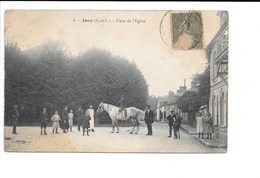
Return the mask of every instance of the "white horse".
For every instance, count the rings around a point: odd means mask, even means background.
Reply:
[[[130,130],[130,134],[138,134],[139,130],[139,120],[143,119],[144,117],[144,112],[141,110],[134,107],[132,107],[126,108],[127,113],[127,117],[125,117],[124,112],[125,111],[121,111],[119,114],[119,107],[117,107],[113,105],[101,102],[98,107],[97,112],[98,113],[102,112],[104,110],[107,112],[112,120],[112,132],[110,133],[114,133],[114,128],[117,127],[117,131],[115,132],[119,133],[119,128],[117,120],[126,120],[131,119],[133,123],[133,127],[131,131]]]

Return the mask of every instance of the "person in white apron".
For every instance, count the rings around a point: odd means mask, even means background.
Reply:
[[[70,110],[70,113],[68,115],[68,119],[70,132],[72,132],[73,123],[73,119],[74,113],[73,115],[73,110]]]
[[[95,132],[94,127],[94,118],[95,112],[92,105],[90,105],[88,111],[87,109],[87,113],[90,117],[92,119],[88,122],[90,122],[90,126],[89,131]]]

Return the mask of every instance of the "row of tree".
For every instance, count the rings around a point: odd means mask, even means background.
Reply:
[[[126,99],[126,105],[144,109],[148,98],[148,85],[141,72],[134,62],[129,62],[126,58],[113,55],[110,51],[97,49],[93,48],[86,51],[75,57],[68,57],[60,44],[56,42],[42,45],[36,49],[21,51],[15,44],[9,43],[5,45],[5,111],[6,116],[15,103],[20,106],[22,117],[31,121],[37,119],[42,107],[47,107],[49,111],[60,110],[66,105],[75,110],[80,103],[85,109],[90,105],[93,105],[95,109],[101,101],[116,105],[121,96],[124,95]]]

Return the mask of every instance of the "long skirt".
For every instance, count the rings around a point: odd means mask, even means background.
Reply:
[[[61,129],[65,130],[69,128],[69,124],[67,119],[61,119],[60,121],[60,125]]]
[[[197,133],[205,132],[204,131],[203,121],[202,118],[198,118],[197,121]]]
[[[205,127],[204,132],[207,134],[215,132],[214,131],[214,125],[211,123],[205,123],[205,125],[204,123]]]
[[[89,121],[90,125],[90,129],[94,129],[94,117],[91,117],[91,120]]]
[[[70,119],[68,120],[69,126],[70,127],[74,126],[73,125],[73,119]]]
[[[90,124],[88,120],[84,120],[83,119],[82,124],[83,129],[87,129],[90,128]]]

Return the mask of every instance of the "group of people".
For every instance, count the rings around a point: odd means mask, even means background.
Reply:
[[[58,110],[55,111],[54,115],[50,118],[48,113],[47,112],[47,108],[42,108],[42,112],[41,112],[39,117],[41,130],[40,133],[42,135],[47,135],[46,129],[47,127],[48,122],[51,121],[52,123],[52,133],[54,134],[58,134],[58,128],[61,128],[63,131],[63,133],[72,132],[73,122],[74,118],[74,114],[72,108],[68,113],[68,106],[65,106],[60,117]],[[95,112],[91,104],[88,109],[84,112],[81,106],[79,105],[77,110],[75,113],[75,117],[77,121],[78,127],[78,131],[80,131],[82,125],[83,135],[84,136],[86,132],[88,136],[90,131],[95,132],[94,127],[94,118]],[[19,116],[18,105],[14,105],[14,109],[10,111],[10,119],[12,123],[13,127],[13,131],[12,132],[13,134],[17,134],[16,128],[18,121]]]
[[[212,134],[214,131],[213,119],[212,118],[210,113],[208,113],[204,116],[203,117],[202,113],[198,113],[197,118],[196,116],[197,125],[197,129],[198,137],[204,139],[204,134],[208,135],[207,136],[206,139],[212,139]]]
[[[174,111],[171,111],[170,115],[167,117],[169,128],[169,136],[167,137],[172,137],[172,129],[174,133],[174,139],[180,138],[180,132],[179,132],[182,120],[182,118],[178,113],[174,113]],[[148,131],[146,135],[148,136],[152,136],[153,134],[152,128],[152,124],[154,121],[154,114],[152,110],[151,109],[150,104],[149,106],[148,104],[147,109],[145,112],[145,116],[144,120],[147,126],[147,129]]]
[[[178,139],[176,138],[180,139],[180,134],[179,130],[181,125],[182,118],[178,113],[174,113],[174,111],[171,111],[170,115],[167,117],[169,128],[169,136],[167,137],[172,137],[172,129],[174,132],[174,139]]]
[[[74,115],[73,110],[70,110],[70,112],[68,112],[68,106],[65,106],[60,117],[57,110],[56,110],[54,115],[51,117],[52,125],[53,123],[53,128],[52,133],[58,133],[58,131],[57,131],[59,127],[63,130],[63,133],[72,132],[73,123]],[[85,135],[85,131],[89,137],[89,131],[95,132],[94,127],[94,116],[95,112],[91,104],[88,109],[84,112],[81,106],[79,105],[77,110],[75,113],[75,117],[77,121],[78,127],[78,131],[80,131],[82,125],[83,136]],[[43,114],[42,112],[40,117],[41,123],[41,135],[42,133],[42,128],[44,128],[44,134],[46,134],[46,124],[48,120],[49,119],[43,119],[42,115],[45,113],[46,113],[46,108],[43,108]]]
[[[94,118],[95,112],[91,104],[88,109],[84,112],[81,106],[79,105],[75,113],[75,117],[72,109],[68,113],[68,106],[65,106],[62,112],[61,117],[60,116],[57,110],[56,110],[54,115],[50,118],[47,112],[47,108],[43,108],[40,116],[41,130],[40,135],[47,135],[46,128],[47,128],[47,124],[51,119],[52,125],[52,134],[59,133],[57,128],[61,128],[63,131],[63,133],[72,132],[73,122],[74,118],[76,118],[78,126],[78,131],[80,131],[82,126],[83,136],[87,134],[88,136],[90,131],[95,132],[94,127]],[[206,139],[211,139],[214,131],[213,120],[210,113],[208,113],[204,116],[199,112],[196,118],[197,124],[197,131],[199,138],[204,138],[204,134],[207,135]],[[182,122],[182,117],[178,113],[174,113],[172,110],[170,114],[167,118],[169,127],[169,136],[167,137],[172,137],[172,129],[173,131],[175,139],[180,138],[180,134],[179,130]],[[154,114],[149,104],[145,112],[145,116],[144,120],[147,126],[148,131],[146,135],[151,137],[153,135],[152,124],[154,121]],[[18,105],[14,105],[13,109],[10,113],[11,120],[13,127],[13,134],[17,134],[16,128],[18,121],[19,116]]]

